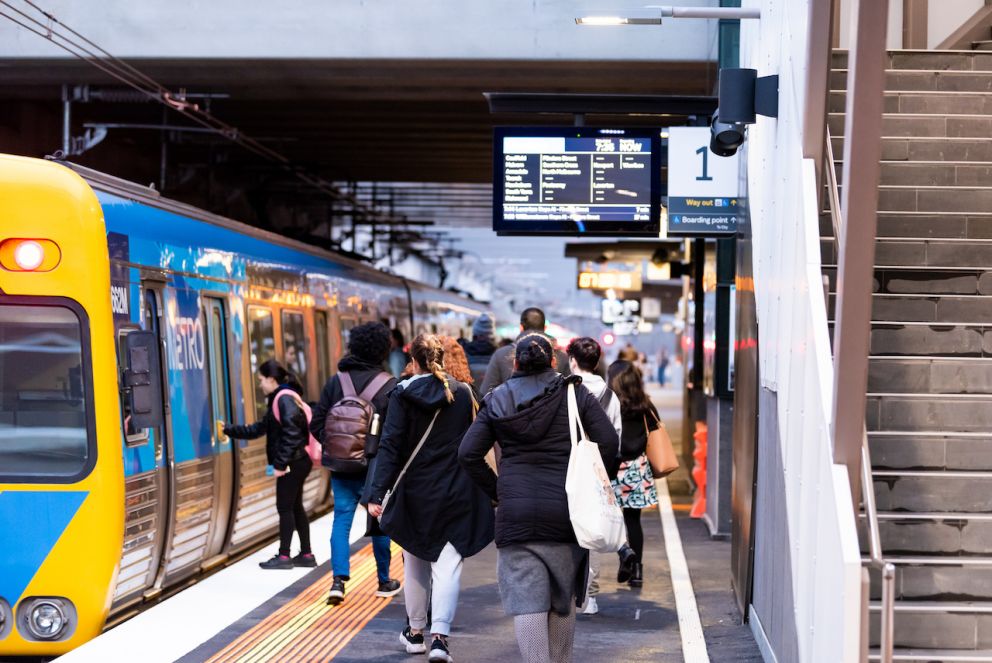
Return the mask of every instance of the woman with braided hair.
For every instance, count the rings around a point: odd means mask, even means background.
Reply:
[[[497,575],[504,611],[513,617],[519,649],[526,663],[570,663],[575,625],[575,607],[583,603],[587,585],[588,551],[578,545],[569,516],[565,484],[568,462],[572,448],[567,401],[568,387],[574,385],[579,417],[590,439],[596,442],[608,473],[615,473],[618,433],[597,399],[581,382],[581,376],[565,377],[556,372],[556,353],[545,335],[534,333],[522,336],[515,345],[515,369],[510,379],[486,394],[476,420],[463,438],[459,452],[459,460],[479,486],[498,503],[495,537],[498,552]],[[498,479],[484,458],[497,439],[502,449]]]
[[[370,514],[380,518],[381,528],[404,549],[405,601],[409,625],[399,637],[408,654],[428,651],[424,633],[429,609],[432,616],[429,661],[451,662],[448,638],[457,605],[463,559],[481,551],[493,540],[494,516],[491,500],[472,481],[458,463],[458,447],[475,414],[470,387],[444,371],[445,350],[440,339],[434,335],[419,335],[410,347],[415,374],[399,384],[392,394],[380,442],[368,509]]]

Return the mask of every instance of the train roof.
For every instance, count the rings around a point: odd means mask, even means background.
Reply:
[[[382,283],[392,283],[397,286],[408,284],[412,291],[422,296],[426,295],[452,305],[480,312],[485,308],[484,304],[451,292],[380,270],[352,258],[237,221],[163,196],[155,189],[67,161],[58,161],[63,165],[75,171],[96,190],[132,200],[138,203],[195,220],[200,221],[312,256],[321,260],[348,268]]]

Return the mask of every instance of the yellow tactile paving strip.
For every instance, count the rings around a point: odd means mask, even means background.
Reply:
[[[209,659],[207,663],[263,663],[279,661],[330,661],[388,604],[390,600],[376,597],[377,585],[376,567],[370,544],[355,553],[351,561],[351,579],[348,583],[345,602],[335,607],[326,605],[326,595],[332,579],[332,573],[325,574],[296,597],[276,610]],[[402,556],[398,547],[393,543],[393,562],[391,575],[402,578]]]

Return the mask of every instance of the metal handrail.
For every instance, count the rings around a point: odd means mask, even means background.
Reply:
[[[866,564],[880,571],[882,583],[881,621],[880,628],[880,660],[884,663],[892,663],[894,642],[895,566],[883,558],[874,488],[873,475],[868,443],[867,431],[863,429],[861,456],[861,475],[862,497],[868,530],[869,546],[869,557]],[[839,250],[843,229],[843,220],[830,131],[828,126],[826,133],[826,146],[825,155],[827,162],[825,167],[831,217],[835,246]]]

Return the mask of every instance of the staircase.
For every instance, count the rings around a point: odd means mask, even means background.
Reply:
[[[866,419],[880,520],[882,547],[886,559],[896,564],[895,661],[992,661],[992,53],[958,52],[891,52],[888,57]],[[847,55],[835,53],[831,78],[829,123],[836,159],[842,159]],[[825,274],[831,279],[830,320],[833,314],[837,259],[829,213],[821,216],[821,250]],[[872,644],[878,646],[880,588],[879,578],[873,576]]]

